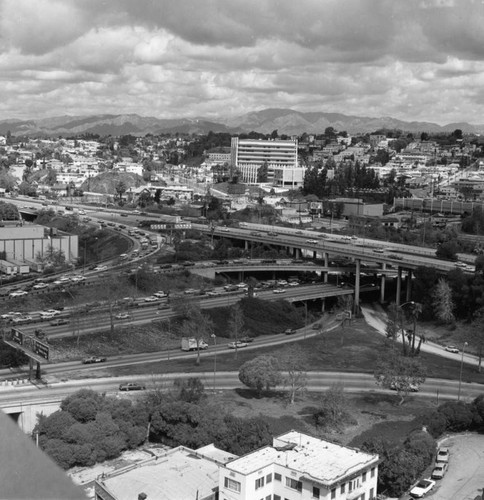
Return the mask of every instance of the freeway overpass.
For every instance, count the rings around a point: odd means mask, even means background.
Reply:
[[[381,296],[381,301],[384,301],[385,287],[385,271],[395,272],[397,276],[396,304],[401,305],[402,277],[406,273],[406,292],[405,301],[410,301],[412,272],[418,267],[425,266],[433,268],[443,273],[448,272],[455,269],[455,263],[437,258],[433,249],[424,248],[359,238],[351,238],[338,235],[333,235],[269,226],[254,224],[246,224],[244,228],[239,227],[209,226],[201,224],[192,224],[192,227],[213,236],[241,240],[245,242],[245,248],[249,250],[254,241],[269,246],[284,247],[297,260],[303,253],[311,255],[315,258],[320,258],[329,272],[331,256],[346,257],[352,259],[355,263],[355,310],[359,303],[361,268],[362,261],[381,269],[382,275],[380,286]],[[328,273],[323,271],[325,283]]]

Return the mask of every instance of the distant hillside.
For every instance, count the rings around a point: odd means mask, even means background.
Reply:
[[[92,177],[81,185],[81,190],[86,191],[114,195],[116,191],[115,187],[119,181],[123,181],[127,188],[141,186],[148,184],[139,175],[130,173],[110,172],[104,172],[95,177]]]
[[[0,120],[0,135],[6,135],[9,130],[12,135],[45,136],[73,136],[86,133],[117,136],[130,134],[140,136],[148,134],[173,133],[205,134],[210,131],[234,134],[253,131],[267,134],[277,129],[279,134],[300,135],[305,132],[321,135],[328,126],[340,131],[345,130],[351,134],[373,132],[379,129],[399,129],[407,132],[422,133],[451,132],[458,128],[467,133],[484,133],[484,125],[471,125],[467,123],[453,123],[442,126],[429,122],[407,122],[388,117],[362,117],[337,113],[327,113],[318,111],[305,113],[289,109],[280,109],[276,108],[247,113],[241,116],[223,119],[216,122],[202,118],[161,119],[153,117],[143,117],[135,114],[79,116],[63,116],[37,120],[18,120],[14,119]]]

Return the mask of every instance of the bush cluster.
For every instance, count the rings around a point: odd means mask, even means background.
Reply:
[[[171,446],[181,445],[196,448],[212,443],[222,449],[237,455],[241,455],[270,443],[272,439],[269,425],[260,417],[245,419],[235,417],[206,401],[203,385],[199,379],[190,379],[186,381],[178,381],[173,391],[167,393],[158,391],[149,392],[137,402],[105,396],[88,389],[80,390],[62,401],[60,410],[48,416],[40,415],[32,435],[38,435],[40,447],[60,466],[66,470],[74,466],[90,466],[108,459],[116,458],[125,450],[139,447],[146,439]]]

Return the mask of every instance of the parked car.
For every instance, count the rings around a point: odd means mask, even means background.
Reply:
[[[421,479],[410,491],[410,495],[414,498],[421,498],[428,493],[433,489],[436,483],[433,480],[429,479]]]
[[[105,362],[107,358],[105,357],[96,356],[92,356],[90,357],[84,358],[82,361],[83,364],[93,364]]]
[[[458,353],[460,352],[458,348],[456,346],[450,345],[445,347],[445,351],[453,353]]]
[[[238,340],[240,341],[238,341],[229,343],[227,345],[228,348],[233,349],[247,347],[249,343]]]
[[[440,447],[437,452],[436,462],[439,463],[448,463],[449,459],[450,453],[449,449],[445,447]]]
[[[120,384],[119,389],[121,391],[131,391],[144,390],[147,388],[143,385],[138,383],[123,383],[125,384]]]
[[[442,479],[445,474],[447,470],[448,464],[445,462],[439,462],[441,463],[436,463],[431,475],[432,480],[433,479]]]

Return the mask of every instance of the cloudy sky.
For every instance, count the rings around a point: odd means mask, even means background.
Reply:
[[[441,124],[462,121],[476,124],[484,122],[484,0],[110,0],[0,0],[0,118],[39,118],[69,114],[129,113],[166,118],[202,116],[215,119],[273,107],[310,111],[337,112],[361,116],[389,116],[405,120],[432,121]]]

